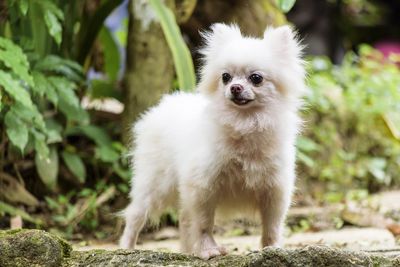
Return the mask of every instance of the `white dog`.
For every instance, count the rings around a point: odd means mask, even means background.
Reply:
[[[301,122],[297,114],[302,102],[301,98],[306,91],[304,66],[300,57],[302,48],[290,27],[267,28],[262,39],[242,36],[238,27],[233,25],[214,24],[211,31],[203,34],[207,45],[200,51],[205,57],[198,89],[199,93],[178,93],[165,96],[158,105],[144,114],[134,127],[135,145],[133,164],[134,176],[131,193],[132,201],[125,211],[126,225],[119,245],[124,248],[134,248],[139,233],[147,220],[157,218],[167,206],[179,207],[180,214],[179,225],[183,252],[192,253],[205,259],[227,253],[224,248],[217,245],[212,236],[215,213],[250,212],[259,214],[262,222],[262,246],[276,246],[280,244],[285,216],[290,205],[295,179],[295,141]]]

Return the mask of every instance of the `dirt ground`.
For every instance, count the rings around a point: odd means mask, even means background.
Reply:
[[[288,224],[292,226],[287,229],[284,247],[301,247],[309,245],[323,245],[353,250],[376,251],[400,251],[400,191],[389,191],[372,197],[365,201],[351,202],[321,207],[316,206],[292,208],[288,217]],[[218,243],[225,246],[231,254],[242,254],[260,249],[260,238],[258,225],[239,220],[215,227],[215,235]],[[139,239],[138,249],[179,252],[179,238],[178,229],[174,227],[165,227],[154,232],[141,235]],[[101,249],[113,250],[118,249],[117,242],[99,242],[94,240],[84,244],[74,244],[74,248],[78,250]]]

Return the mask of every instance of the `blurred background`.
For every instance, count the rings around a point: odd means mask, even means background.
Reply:
[[[365,0],[132,0],[1,0],[0,8],[0,229],[31,228],[45,229],[83,246],[115,243],[122,231],[123,221],[115,214],[127,205],[131,174],[129,167],[130,127],[140,114],[159,100],[162,94],[177,90],[192,91],[196,85],[199,56],[196,51],[202,44],[199,33],[215,22],[238,23],[246,35],[260,36],[267,25],[291,24],[296,28],[305,45],[310,93],[306,97],[302,116],[306,122],[302,135],[298,140],[298,183],[293,206],[288,216],[286,233],[288,246],[316,243],[358,247],[384,246],[391,247],[399,244],[400,228],[400,44],[400,2],[395,0],[379,1]],[[258,247],[255,237],[259,234],[258,224],[239,219],[216,227],[217,235],[226,243],[235,243],[231,250],[240,252]],[[177,244],[177,212],[170,209],[161,219],[160,227],[147,226],[139,241],[150,248],[173,249]]]

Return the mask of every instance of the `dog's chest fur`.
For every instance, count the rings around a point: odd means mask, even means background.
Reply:
[[[244,135],[236,135],[232,134],[227,136],[224,143],[228,153],[226,157],[221,171],[222,183],[226,183],[229,185],[223,185],[231,187],[233,191],[265,188],[273,186],[278,163],[278,158],[274,133],[268,132],[255,132]]]

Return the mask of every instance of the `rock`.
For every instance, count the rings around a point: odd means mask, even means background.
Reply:
[[[79,266],[95,267],[108,266],[116,266],[120,267],[129,266],[200,266],[209,266],[207,262],[197,258],[181,254],[175,253],[157,252],[145,250],[134,250],[132,251],[119,249],[114,251],[96,250],[81,252],[73,252],[70,259],[68,259],[62,267]]]
[[[163,228],[154,234],[154,240],[161,240],[174,239],[179,238],[179,232],[177,228],[175,227],[165,227]]]
[[[336,225],[335,218],[337,218],[346,206],[343,204],[331,204],[327,206],[312,206],[294,207],[290,208],[289,213],[287,219],[287,224],[290,226],[294,226],[298,225],[303,220],[307,221],[310,225],[309,226],[313,229],[320,230],[334,229]]]
[[[333,247],[344,248],[352,250],[362,250],[391,249],[396,246],[394,237],[387,229],[373,228],[343,228],[345,229],[314,232],[296,233],[285,239],[285,247],[295,248],[302,247],[309,245],[325,245]],[[260,249],[260,235],[249,235],[247,236],[216,236],[217,243],[224,246],[232,254],[242,254]],[[149,240],[137,245],[137,249],[147,250],[151,250],[163,252],[179,252],[179,239],[168,239],[159,241]],[[117,244],[98,244],[82,247],[76,247],[77,250],[86,251],[92,249],[98,249],[113,250],[118,249]]]
[[[252,252],[246,255],[231,255],[220,257],[205,261],[193,256],[176,253],[158,252],[142,250],[123,250],[119,249],[114,251],[99,250],[81,251],[71,251],[70,245],[61,239],[44,231],[34,230],[14,230],[10,231],[0,231],[0,266],[60,266],[64,267],[79,266],[91,266],[95,267],[108,266],[226,266],[234,267],[239,266],[291,266],[295,267],[306,266],[400,266],[400,250],[390,256],[386,256],[376,253],[357,252],[321,246],[310,246],[295,249],[267,248],[261,251]]]
[[[322,244],[331,246],[342,247],[353,250],[368,249],[377,249],[394,247],[396,243],[394,236],[387,229],[373,228],[345,228],[340,230],[332,230],[313,233],[300,233],[292,235],[291,237],[287,239],[286,245],[289,246],[313,245]]]
[[[340,216],[343,221],[349,224],[357,226],[366,227],[371,227],[384,228],[390,224],[394,221],[388,218],[386,219],[384,215],[373,210],[372,209],[359,206],[354,203],[349,203],[346,208],[342,211]]]
[[[400,210],[400,190],[398,191],[389,191],[378,194],[378,204],[380,208],[381,212],[385,213],[388,212],[395,210]]]
[[[350,266],[399,266],[400,262],[400,257],[394,258],[384,257],[377,255],[358,252],[354,252],[321,246],[309,246],[299,249],[286,249],[273,248],[265,249],[258,253],[253,253],[248,256],[251,260],[247,266],[291,266],[295,267],[306,266],[339,266],[343,267]]]
[[[100,266],[229,266],[233,267],[238,266],[291,266],[295,267],[312,266],[339,266],[343,267],[350,266],[399,266],[400,262],[400,253],[390,257],[386,257],[375,254],[349,251],[321,246],[308,246],[300,249],[295,249],[267,248],[259,252],[252,252],[245,256],[235,255],[231,255],[215,258],[208,261],[204,261],[192,256],[175,253],[155,252],[143,250],[137,250],[133,251],[121,250],[109,251],[99,250],[80,252],[73,252],[72,256],[64,266],[91,266],[95,267]]]
[[[17,229],[19,230],[0,231],[0,267],[31,266],[60,266],[64,259],[64,258],[69,256],[72,249],[70,245],[64,240],[44,231],[38,230],[29,230]]]
[[[295,267],[312,266],[318,267],[321,266],[339,266],[343,267],[352,266],[400,266],[400,256],[386,257],[375,254],[348,251],[320,246],[310,246],[300,249],[295,249],[267,248],[259,252],[253,252],[245,256],[235,255],[231,255],[215,258],[208,261],[204,261],[196,257],[175,253],[156,252],[141,250],[130,251],[124,250],[108,251],[100,250],[81,252],[73,252],[71,258],[65,262],[64,267],[75,266],[91,266],[95,267],[102,266],[200,266],[228,266],[232,267],[239,266],[274,266],[278,267],[289,266]]]

